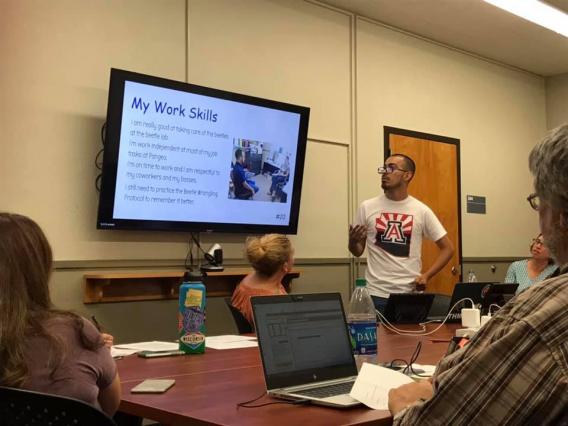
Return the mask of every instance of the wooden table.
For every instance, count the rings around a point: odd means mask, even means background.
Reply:
[[[392,420],[389,411],[377,411],[362,407],[343,410],[309,405],[305,406],[282,404],[271,405],[259,408],[237,408],[235,404],[258,397],[266,391],[258,348],[228,350],[209,350],[203,355],[185,356],[145,359],[133,355],[117,361],[123,392],[120,411],[154,420],[167,425],[268,425],[273,426],[307,423],[311,425],[390,425]],[[417,363],[434,364],[445,354],[448,342],[431,342],[433,336],[438,339],[448,339],[454,336],[455,325],[445,325],[432,336],[419,337],[396,335],[379,326],[379,361],[388,362],[395,358],[410,359],[418,341],[422,341],[422,348]],[[130,389],[146,378],[173,378],[177,383],[164,394],[131,394]],[[256,403],[278,401],[265,396]]]

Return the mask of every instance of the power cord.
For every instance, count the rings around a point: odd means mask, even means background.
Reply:
[[[193,242],[191,236],[188,242],[188,249],[184,263],[184,265],[185,269],[190,271],[193,272],[194,263],[193,254]],[[189,260],[189,265],[188,262],[188,258]]]
[[[424,336],[432,334],[438,331],[445,323],[455,308],[459,304],[465,301],[470,301],[472,305],[472,308],[475,308],[475,304],[472,299],[468,298],[464,298],[457,301],[451,308],[446,316],[438,327],[434,329],[429,332],[426,332],[425,324],[429,323],[429,322],[418,324],[423,328],[420,330],[405,330],[399,329],[392,325],[380,311],[375,309],[376,312],[382,325],[389,330],[397,334],[402,335]]]
[[[101,160],[101,156],[104,152],[105,145],[106,141],[106,121],[101,128],[101,139],[102,147],[97,153],[95,159],[95,167],[101,172],[97,176],[95,180],[95,187],[98,192],[102,191],[101,190],[102,173],[103,165],[103,161]]]
[[[253,405],[249,405],[255,402],[267,395],[264,393],[257,397],[257,398],[236,404],[237,410],[239,407],[246,408],[257,408],[266,406],[271,405],[278,404],[301,405],[309,403],[311,401],[304,399],[293,401],[275,401],[259,404]]]
[[[429,375],[425,375],[418,373],[414,370],[413,365],[416,361],[419,355],[421,350],[422,343],[423,342],[419,341],[411,357],[409,362],[403,359],[394,359],[389,363],[391,364],[385,365],[389,368],[393,369],[397,369],[401,367],[396,365],[395,366],[395,362],[400,362],[403,364],[404,368],[402,371],[403,374],[411,374],[420,377],[432,377]]]

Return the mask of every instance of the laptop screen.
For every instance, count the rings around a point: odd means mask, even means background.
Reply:
[[[357,371],[352,352],[340,295],[336,293],[321,294],[253,297],[251,301],[253,308],[256,328],[267,387],[272,389],[305,384],[357,375]]]

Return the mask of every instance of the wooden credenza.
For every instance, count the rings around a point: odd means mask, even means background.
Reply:
[[[179,287],[182,282],[185,271],[149,271],[147,272],[128,272],[90,273],[84,274],[85,289],[84,298],[84,304],[138,301],[178,299]],[[209,272],[203,281],[209,297],[221,297],[230,296],[238,284],[252,269],[246,268],[228,268],[221,272]],[[292,279],[299,277],[301,271],[293,270],[287,274],[283,280],[284,287],[289,291]]]

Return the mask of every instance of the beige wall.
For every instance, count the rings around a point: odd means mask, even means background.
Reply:
[[[51,0],[3,0],[0,18],[0,56],[2,60],[0,118],[2,133],[0,164],[0,209],[20,212],[34,217],[48,233],[58,262],[80,261],[73,273],[63,267],[54,275],[55,302],[80,310],[95,311],[123,336],[120,305],[82,307],[81,274],[90,267],[80,262],[113,260],[116,269],[124,259],[138,260],[150,267],[165,258],[181,264],[187,249],[188,234],[96,231],[95,226],[97,202],[94,159],[100,147],[100,128],[105,119],[110,66],[184,81],[187,73],[191,82],[312,107],[298,236],[293,236],[297,257],[310,264],[311,260],[329,259],[304,278],[306,285],[317,281],[315,288],[348,292],[350,269],[345,262],[338,273],[334,263],[347,261],[346,232],[351,215],[361,200],[378,194],[376,168],[383,156],[382,126],[387,125],[450,136],[461,139],[462,193],[488,196],[488,214],[463,216],[463,256],[522,256],[538,222],[523,200],[531,188],[525,160],[530,149],[546,130],[545,88],[543,78],[508,69],[404,34],[315,3],[296,0]],[[204,243],[221,242],[229,259],[242,259],[243,235],[203,235]],[[169,311],[170,305],[155,303],[127,304],[124,308],[134,323],[142,321],[146,310]],[[155,330],[170,330],[170,321],[161,314]],[[217,300],[212,309],[221,309]]]
[[[520,256],[525,255],[527,242],[537,228],[537,217],[528,207],[525,198],[531,191],[531,182],[527,165],[528,154],[533,145],[541,138],[546,129],[544,83],[542,78],[504,68],[362,20],[357,20],[357,155],[359,199],[369,198],[377,194],[380,182],[375,168],[383,157],[383,126],[386,125],[456,138],[460,139],[461,160],[463,257]],[[465,214],[465,198],[467,194],[487,196],[487,215]]]
[[[557,76],[546,78],[546,99],[547,121],[548,129],[552,129],[561,125],[568,123],[568,72]]]

